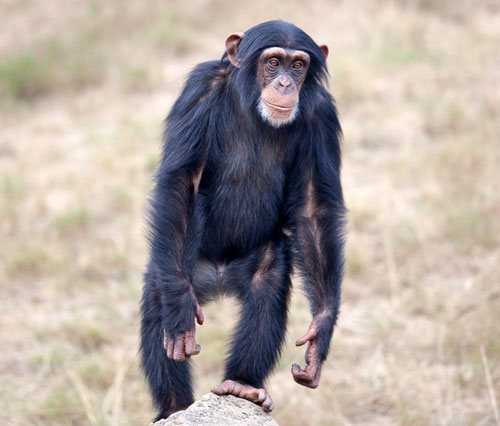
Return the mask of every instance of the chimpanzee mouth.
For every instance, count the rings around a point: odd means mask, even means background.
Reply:
[[[296,118],[298,111],[298,102],[292,107],[284,107],[275,105],[265,101],[261,98],[258,105],[258,110],[263,120],[267,122],[272,126],[276,128],[283,126],[292,122]]]
[[[288,106],[283,106],[274,104],[264,99],[263,98],[264,103],[268,106],[279,111],[286,112],[293,110],[293,109],[295,106],[296,105]]]

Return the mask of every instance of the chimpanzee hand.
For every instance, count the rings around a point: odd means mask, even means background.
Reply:
[[[176,361],[184,361],[194,355],[199,354],[201,349],[200,345],[196,343],[195,336],[196,321],[200,325],[202,325],[204,321],[204,317],[200,306],[195,298],[194,302],[195,306],[192,318],[192,325],[188,326],[183,332],[172,332],[168,333],[166,329],[164,329],[164,347],[167,353],[167,357]]]
[[[318,335],[324,322],[314,318],[311,323],[308,330],[305,335],[296,341],[296,346],[301,346],[308,342],[309,342],[305,357],[306,364],[305,369],[301,369],[298,364],[294,363],[291,371],[294,379],[297,383],[310,388],[317,388],[319,384],[321,371],[323,360],[321,356],[320,357],[321,344],[325,344],[325,342],[319,342],[319,337]],[[326,344],[328,345],[330,336],[328,336],[328,341]],[[331,332],[326,334],[331,336]]]

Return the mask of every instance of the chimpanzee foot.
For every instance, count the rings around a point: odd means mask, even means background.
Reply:
[[[260,389],[231,380],[225,380],[224,382],[212,389],[212,392],[218,395],[227,395],[227,394],[246,399],[256,404],[261,405],[266,412],[271,412],[274,408],[273,402],[270,396],[264,388]]]

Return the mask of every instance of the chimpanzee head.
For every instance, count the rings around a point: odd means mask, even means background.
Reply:
[[[327,75],[326,60],[328,49],[326,45],[318,45],[305,33],[294,25],[283,21],[269,21],[256,26],[250,29],[245,33],[234,33],[229,35],[226,40],[226,56],[234,67],[233,71],[235,86],[245,111],[257,111],[259,116],[273,127],[277,128],[292,122],[296,119],[299,111],[299,100],[307,96],[307,92],[312,90],[312,86],[323,83]]]

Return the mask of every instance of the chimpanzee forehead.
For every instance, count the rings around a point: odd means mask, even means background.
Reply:
[[[274,56],[281,57],[287,57],[296,60],[301,60],[305,62],[309,62],[310,58],[309,54],[303,51],[299,50],[291,49],[287,49],[279,47],[272,47],[265,49],[262,53],[261,57],[269,58]]]

